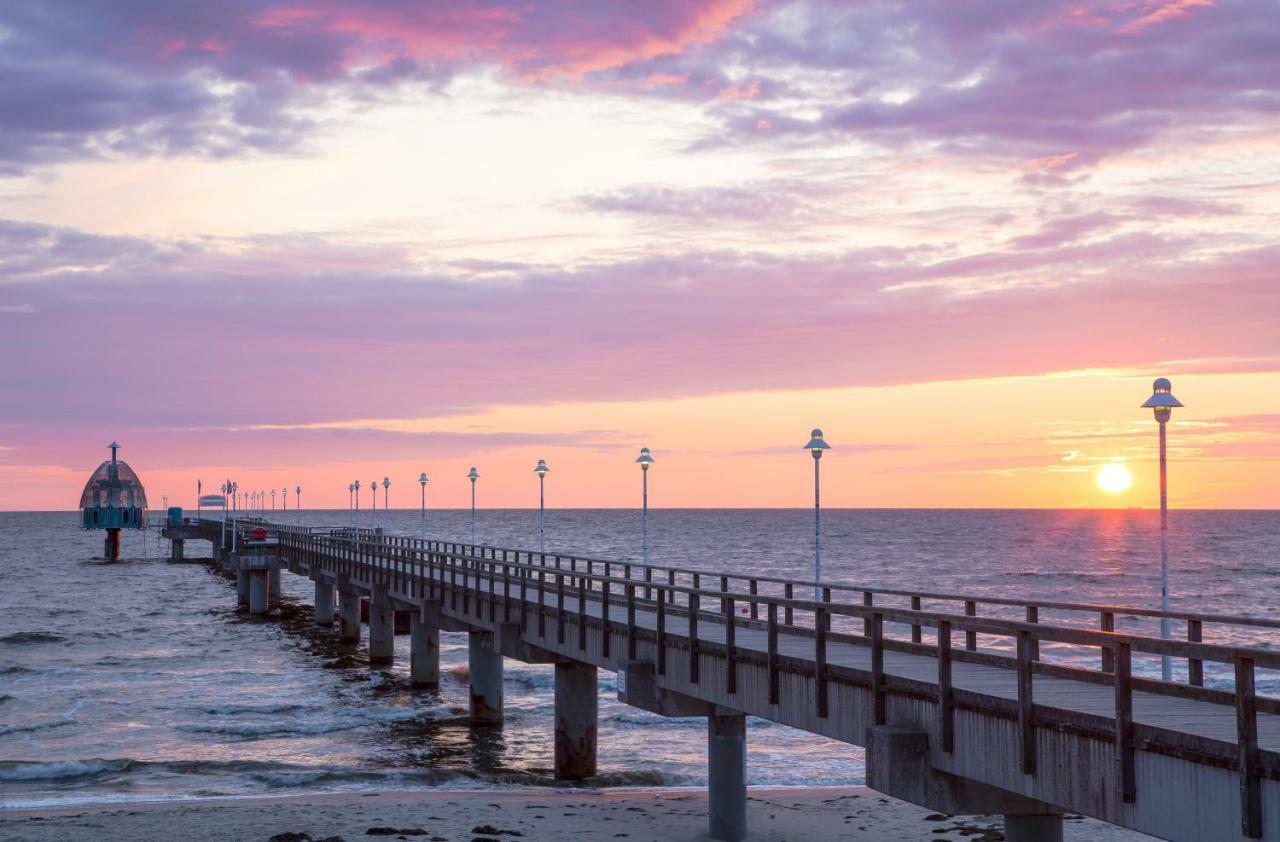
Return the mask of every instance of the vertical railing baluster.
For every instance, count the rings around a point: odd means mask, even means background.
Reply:
[[[875,725],[885,725],[887,720],[885,693],[883,615],[879,612],[873,612],[869,618],[870,625],[869,636],[871,643],[871,692],[873,708],[873,720]]]
[[[546,610],[545,599],[546,571],[545,567],[540,566],[537,572],[538,576],[537,593],[536,597],[538,602],[537,613],[537,634],[540,639],[545,639],[546,635]]]
[[[1034,699],[1033,694],[1031,647],[1032,639],[1028,631],[1018,631],[1016,645],[1017,667],[1018,715],[1017,722],[1020,746],[1020,768],[1023,773],[1029,775],[1036,775],[1036,751],[1033,718]]]
[[[1101,652],[1101,671],[1105,673],[1111,673],[1115,672],[1115,660],[1113,648],[1107,646],[1103,646]],[[1100,612],[1100,630],[1104,632],[1114,632],[1115,626],[1114,613],[1107,611]]]
[[[734,599],[730,596],[722,599],[723,610],[724,614],[726,650],[726,692],[730,694],[736,694],[736,626],[734,612],[735,606]]]
[[[1240,777],[1241,811],[1241,834],[1248,838],[1260,838],[1262,834],[1262,803],[1261,778],[1258,773],[1258,739],[1254,661],[1250,658],[1238,656],[1235,660],[1235,695],[1237,718],[1237,761]]]
[[[767,607],[768,628],[767,641],[767,648],[769,683],[769,704],[774,705],[779,704],[779,675],[778,652],[778,622],[777,603],[770,601]]]
[[[911,638],[913,643],[922,643],[922,630],[921,626],[918,622],[911,625]],[[911,610],[919,612],[921,609],[921,597],[913,595],[910,599]]]
[[[794,609],[792,603],[794,596],[794,588],[792,582],[786,582],[784,588],[784,595],[786,602],[784,609],[784,624],[791,627],[794,623]]]
[[[666,610],[666,605],[674,596],[669,593],[664,596],[663,592],[659,588],[656,609],[657,615],[656,622],[657,660],[657,671],[659,675],[666,675],[666,630],[665,626]]]
[[[826,719],[828,712],[827,671],[826,667],[827,653],[827,633],[826,610],[822,607],[816,607],[815,612],[815,686],[817,717]]]
[[[977,633],[973,630],[966,630],[965,635],[965,647],[967,651],[976,651],[977,647]],[[964,612],[966,616],[976,617],[977,613],[976,601],[970,600],[964,601]]]
[[[756,600],[752,598],[750,606],[750,616],[753,621],[759,619],[758,612],[758,604]],[[752,597],[758,596],[758,581],[754,578],[749,581],[749,592]]]
[[[608,564],[606,561],[606,576],[601,582],[602,657],[610,658],[610,645],[611,641],[610,624],[610,581],[608,577]]]
[[[563,644],[565,637],[565,605],[564,574],[557,569],[556,575],[557,601],[557,644]]]
[[[872,633],[872,617],[868,616],[864,618],[863,631],[864,637],[870,637]],[[873,607],[874,599],[872,592],[868,591],[863,591],[863,606],[868,608]]]
[[[1203,686],[1203,659],[1188,656],[1188,681],[1191,686]],[[1187,638],[1189,642],[1196,643],[1202,642],[1202,620],[1192,619],[1187,622]]]
[[[631,661],[637,658],[636,616],[636,601],[635,586],[629,579],[630,566],[627,566],[628,580],[625,586],[625,596],[627,604],[627,623],[628,657]]]
[[[1028,605],[1026,608],[1026,623],[1035,624],[1039,623],[1038,616],[1038,607],[1033,605]],[[1033,637],[1030,640],[1030,656],[1033,661],[1038,661],[1040,656],[1039,651],[1039,640]]]
[[[699,677],[699,665],[697,641],[698,618],[700,597],[696,590],[692,590],[688,596],[688,633],[689,655],[689,679],[691,684],[697,684]],[[697,576],[695,573],[695,589],[696,585]]]
[[[954,748],[954,698],[952,682],[952,631],[950,622],[941,619],[937,625],[938,696],[938,708],[940,724],[942,750],[946,753],[951,753]]]
[[[1131,655],[1131,645],[1126,641],[1117,641],[1107,647],[1112,654],[1111,660],[1114,676],[1115,722],[1114,748],[1116,760],[1118,794],[1122,803],[1133,803],[1136,797],[1136,779],[1134,761]]]

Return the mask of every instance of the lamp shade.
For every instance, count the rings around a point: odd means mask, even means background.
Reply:
[[[474,483],[479,477],[476,467],[472,466],[468,474],[467,473],[467,478],[471,480]]]
[[[1171,382],[1166,378],[1157,378],[1153,384],[1153,394],[1142,404],[1142,408],[1171,408],[1184,406],[1171,393]]]
[[[425,471],[420,473],[418,480],[422,484],[424,485],[429,481]]]
[[[634,461],[641,465],[643,469],[647,469],[650,464],[654,463],[655,460],[651,457],[649,447],[643,447],[642,446],[639,457]]]
[[[546,464],[545,459],[539,459],[536,467],[534,470],[541,478],[551,471]]]
[[[811,432],[811,439],[803,448],[813,451],[819,451],[831,448],[823,439],[823,431],[819,428],[814,428]]]

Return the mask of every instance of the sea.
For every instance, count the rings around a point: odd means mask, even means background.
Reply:
[[[102,560],[102,533],[81,531],[75,512],[0,513],[0,808],[387,789],[553,787],[553,667],[505,662],[505,727],[473,730],[467,722],[466,635],[442,633],[442,685],[438,692],[412,691],[407,680],[408,637],[397,637],[394,666],[370,668],[362,648],[340,645],[332,632],[314,628],[301,610],[311,599],[311,582],[286,574],[283,617],[265,622],[237,613],[234,585],[205,565],[168,563],[168,544],[154,531],[125,532],[120,562]],[[828,510],[823,513],[823,581],[972,594],[1159,607],[1159,513],[1146,510]],[[1170,514],[1171,592],[1175,609],[1280,617],[1280,511],[1175,511]],[[812,579],[813,510],[654,509],[649,515],[650,561],[709,570]],[[654,716],[618,702],[614,674],[600,672],[599,774],[587,787],[695,786],[705,783],[705,721]],[[748,783],[777,787],[863,784],[864,757],[858,748],[752,717],[748,725]],[[547,510],[547,550],[638,562],[642,527],[636,510]],[[479,542],[526,549],[537,545],[537,510],[481,510],[475,523]],[[427,511],[425,529],[431,538],[463,541],[470,537],[470,511]],[[425,526],[419,509],[360,514],[363,525],[419,536]],[[1205,626],[1206,641],[1276,647],[1278,632]],[[349,511],[265,512],[277,520],[318,526],[350,524]],[[1095,652],[1060,647],[1043,651],[1045,658],[1096,664]],[[1157,635],[1156,621],[1120,614],[1118,630]],[[1259,691],[1280,696],[1280,674],[1259,673]],[[1230,674],[1210,664],[1206,683],[1230,687]],[[1135,674],[1158,675],[1158,662],[1135,657]],[[1041,621],[1097,622],[1043,611]],[[207,544],[192,541],[187,556],[207,555]]]

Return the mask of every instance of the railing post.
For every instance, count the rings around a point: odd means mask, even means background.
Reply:
[[[699,670],[697,640],[697,633],[699,606],[700,599],[698,594],[695,590],[689,594],[688,603],[688,633],[689,655],[689,679],[691,684],[698,684]],[[695,573],[695,588],[697,576]]]
[[[869,635],[871,643],[871,691],[873,706],[873,720],[875,725],[886,725],[887,717],[884,688],[884,672],[883,615],[879,612],[873,612],[869,618],[870,626]]]
[[[1251,658],[1237,657],[1235,661],[1235,692],[1237,719],[1238,765],[1240,776],[1241,810],[1241,833],[1248,838],[1260,838],[1262,834],[1262,812],[1261,779],[1257,772],[1258,760],[1258,734],[1257,727],[1254,662]]]
[[[952,633],[950,621],[940,620],[937,625],[938,697],[942,750],[946,753],[952,753],[954,746],[954,698],[952,682]]]
[[[815,610],[815,685],[817,707],[817,716],[825,719],[828,715],[828,702],[826,662],[827,656],[827,634],[826,609],[818,606]]]
[[[784,624],[791,627],[794,623],[794,610],[792,603],[794,598],[793,585],[791,582],[786,582],[784,589],[784,596],[787,601],[784,610]]]
[[[779,703],[778,633],[777,604],[769,601],[767,609],[768,624],[767,643],[767,650],[769,681],[769,704],[774,705]]]
[[[1036,772],[1036,751],[1033,721],[1033,708],[1034,704],[1032,674],[1031,639],[1029,632],[1019,631],[1017,635],[1017,655],[1018,729],[1020,745],[1020,769],[1025,774],[1034,776]]]
[[[578,579],[578,610],[577,614],[578,632],[578,645],[580,651],[586,651],[586,638],[587,596],[590,580],[580,575]]]
[[[729,577],[726,575],[720,575],[720,592],[725,595],[729,590]],[[721,610],[723,613],[726,603],[727,597],[723,596],[721,598]]]
[[[636,602],[635,585],[630,582],[629,575],[630,569],[628,565],[628,581],[625,587],[625,596],[627,604],[627,623],[628,657],[631,661],[637,658],[636,618]]]
[[[758,604],[756,600],[752,598],[750,605],[750,616],[753,621],[758,620]],[[749,580],[749,592],[752,597],[758,596],[758,582],[755,578]]]
[[[1028,605],[1026,608],[1026,622],[1032,624],[1038,624],[1038,606]],[[1030,656],[1033,661],[1039,661],[1039,640],[1033,637],[1030,640]]]
[[[666,675],[666,605],[673,598],[673,594],[669,593],[664,596],[663,590],[659,589],[656,610],[657,615],[656,620],[657,668],[658,675]]]
[[[1115,718],[1115,749],[1117,768],[1118,793],[1122,802],[1133,803],[1136,797],[1136,779],[1134,763],[1132,695],[1131,660],[1131,645],[1124,641],[1117,641],[1113,646],[1112,661],[1114,676]]]
[[[913,643],[922,643],[922,629],[919,623],[913,623],[911,626],[911,638]],[[910,600],[911,611],[921,611],[921,597],[913,595]]]
[[[726,693],[736,695],[736,628],[734,612],[735,608],[734,599],[730,596],[722,599],[725,627],[726,655]]]
[[[610,657],[610,622],[609,618],[610,612],[610,584],[607,571],[606,577],[601,584],[601,599],[602,609],[601,613],[602,623],[602,656],[606,658]],[[609,566],[606,562],[606,572]]]
[[[557,569],[556,575],[557,601],[557,644],[563,644],[565,636],[565,607],[564,574]]]
[[[871,637],[872,633],[872,616],[864,617],[864,626],[863,631],[864,637]],[[873,607],[874,601],[873,593],[869,591],[863,591],[863,606],[868,608]]]
[[[1188,672],[1189,684],[1193,686],[1203,686],[1203,660],[1195,657],[1188,657]],[[1188,621],[1187,630],[1187,638],[1189,642],[1196,643],[1202,642],[1202,621],[1193,619]]]
[[[965,635],[965,647],[967,651],[976,651],[977,647],[977,635],[976,631],[970,630],[966,630]],[[966,600],[964,604],[964,614],[967,616],[976,617],[976,601],[970,600]]]
[[[538,623],[537,634],[540,639],[545,639],[546,634],[545,621],[545,587],[546,573],[545,566],[538,568],[537,601],[538,601],[537,618]]]
[[[1101,671],[1105,673],[1110,673],[1115,672],[1114,655],[1112,648],[1103,645],[1101,652],[1102,663],[1101,664]],[[1104,632],[1114,632],[1114,613],[1107,611],[1100,613],[1100,630]]]

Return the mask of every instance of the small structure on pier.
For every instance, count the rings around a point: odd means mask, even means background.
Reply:
[[[146,524],[147,504],[145,490],[136,473],[125,463],[117,459],[118,442],[110,443],[111,458],[100,465],[90,476],[83,490],[80,502],[82,529],[106,530],[104,545],[104,557],[110,560],[118,560],[120,543],[119,534],[121,529],[144,529]]]

